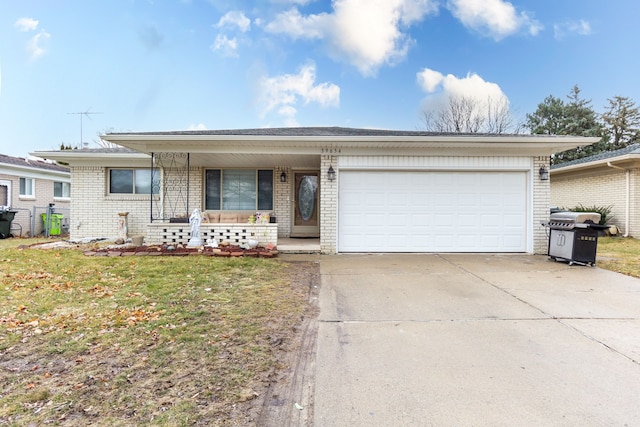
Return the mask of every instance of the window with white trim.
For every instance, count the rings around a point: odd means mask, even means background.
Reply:
[[[55,182],[53,183],[54,187],[54,197],[57,198],[70,198],[70,183],[66,182]]]
[[[207,169],[205,173],[205,209],[210,210],[273,210],[273,170],[237,169]]]
[[[149,195],[153,189],[153,194],[159,194],[159,175],[157,171],[146,168],[138,169],[109,169],[109,194],[128,194]]]
[[[23,197],[35,197],[35,183],[33,178],[19,178],[19,195]]]

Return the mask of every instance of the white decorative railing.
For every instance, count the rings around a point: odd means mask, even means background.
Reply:
[[[276,223],[253,224],[247,223],[203,223],[200,227],[200,233],[203,244],[206,244],[209,239],[215,238],[218,243],[227,242],[231,245],[237,245],[245,243],[249,240],[257,240],[261,246],[268,244],[277,245],[277,239],[278,229]],[[186,245],[190,238],[190,224],[186,223],[152,223],[147,225],[147,235],[145,239],[145,244],[151,245],[170,244],[181,244]]]

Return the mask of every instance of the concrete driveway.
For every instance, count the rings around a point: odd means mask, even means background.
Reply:
[[[609,426],[640,425],[640,280],[596,268],[567,265],[547,260],[544,256],[508,255],[424,254],[364,255],[322,256],[321,261],[321,285],[314,407],[314,425],[318,427],[341,426]]]

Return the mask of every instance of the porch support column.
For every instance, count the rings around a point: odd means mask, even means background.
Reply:
[[[320,176],[320,245],[321,253],[326,254],[335,254],[337,251],[337,213],[338,191],[339,172],[337,162],[338,156],[332,155],[322,155],[321,159]],[[330,165],[336,172],[336,177],[334,181],[329,181],[328,176],[328,172]]]
[[[546,254],[548,250],[548,238],[545,228],[541,224],[549,221],[550,207],[550,180],[541,180],[538,172],[541,166],[544,166],[548,171],[550,167],[550,158],[545,156],[538,156],[534,158],[532,174],[533,186],[533,250],[534,254]]]

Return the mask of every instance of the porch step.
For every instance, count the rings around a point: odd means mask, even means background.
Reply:
[[[277,248],[280,253],[299,254],[313,254],[320,253],[320,243],[319,238],[278,238]]]

